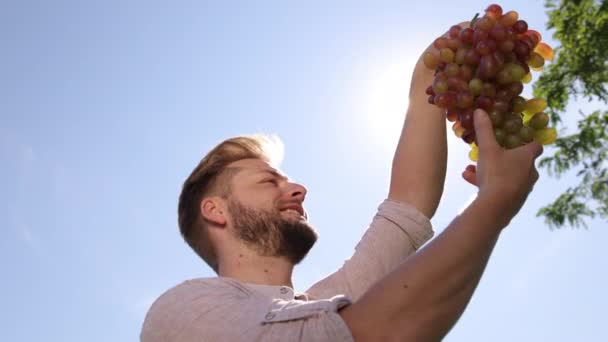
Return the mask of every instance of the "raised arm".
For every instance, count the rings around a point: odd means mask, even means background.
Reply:
[[[389,194],[389,199],[406,202],[414,206],[430,219],[434,215],[442,195],[446,171],[447,155],[446,128],[446,120],[442,109],[428,103],[428,96],[425,92],[426,88],[433,82],[434,72],[425,67],[421,55],[418,60],[412,75],[409,97],[409,104],[405,120],[395,153],[393,161]],[[468,22],[458,24],[462,27],[468,27]],[[431,43],[427,50],[434,49]]]
[[[354,254],[339,270],[313,285],[307,292],[320,298],[324,298],[336,293],[344,293],[356,300],[375,283],[385,276],[433,236],[430,221],[439,203],[443,190],[446,168],[447,151],[446,140],[446,120],[442,110],[433,105],[428,104],[425,90],[434,78],[433,72],[424,66],[421,55],[412,74],[409,95],[409,105],[401,135],[394,155],[388,200],[381,205],[368,230],[358,245]],[[434,49],[431,44],[427,49]],[[467,26],[467,22],[460,25]]]
[[[431,83],[433,79],[433,71],[426,69],[420,57],[413,72],[410,88],[409,104],[405,120],[393,160],[389,193],[389,199],[406,202],[415,207],[429,218],[434,215],[443,191],[447,160],[446,121],[441,109],[428,103],[425,90]]]
[[[420,251],[409,258],[393,272],[373,287],[358,301],[340,312],[358,342],[391,338],[406,341],[440,341],[458,319],[467,305],[476,287],[501,231],[519,210],[538,177],[533,161],[542,153],[542,146],[534,142],[512,150],[502,150],[495,140],[491,123],[483,111],[477,110],[475,114],[475,125],[480,151],[479,162],[476,169],[470,169],[463,176],[479,186],[478,198],[436,238]]]

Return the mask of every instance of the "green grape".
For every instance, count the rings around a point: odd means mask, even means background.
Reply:
[[[536,52],[532,52],[530,55],[530,56],[527,61],[527,63],[530,67],[535,68],[541,68],[544,66],[544,62],[545,62],[544,58],[537,53]]]
[[[544,99],[540,98],[534,98],[527,101],[526,102],[525,107],[523,112],[530,115],[536,113],[543,111],[547,106],[547,103]]]
[[[469,156],[470,160],[475,162],[478,161],[479,155],[479,150],[477,146],[473,144],[472,143],[472,147],[469,153]]]
[[[495,128],[494,135],[495,133],[496,140],[499,145],[505,147],[506,140],[507,134],[503,129],[499,128]]]
[[[528,126],[536,130],[545,128],[548,124],[549,120],[549,118],[547,114],[543,112],[539,112],[534,115],[528,122]]]
[[[518,82],[522,80],[526,73],[524,68],[520,65],[516,63],[509,63],[505,65],[505,68],[508,69],[513,78],[513,82]]]
[[[446,48],[442,48],[440,51],[440,60],[446,63],[450,63],[454,61],[454,59],[455,55],[453,50],[447,47]]]
[[[501,113],[504,113],[508,111],[509,109],[509,105],[507,102],[497,99],[496,99],[493,104],[493,105],[492,109]]]
[[[489,117],[493,124],[494,128],[498,128],[503,126],[504,121],[504,117],[502,113],[497,111],[492,111],[489,113]]]
[[[518,133],[521,128],[523,125],[521,117],[512,115],[508,115],[505,119],[504,126],[504,128],[507,133],[514,134]]]
[[[526,126],[522,126],[519,132],[519,136],[524,143],[528,143],[534,140],[534,137],[535,131],[533,128]]]
[[[505,140],[505,146],[507,149],[511,149],[519,146],[522,145],[522,141],[518,134],[508,134]]]
[[[521,96],[516,96],[511,102],[512,107],[512,111],[516,113],[520,113],[524,111],[526,103],[526,99]]]
[[[440,59],[437,53],[432,51],[427,51],[423,56],[423,61],[426,67],[433,70],[437,67],[440,61]]]
[[[536,130],[535,133],[535,140],[544,145],[550,144],[554,143],[557,138],[557,133],[555,129],[556,128],[542,128],[544,129]]]
[[[518,18],[518,13],[515,11],[510,11],[506,13],[498,20],[500,24],[506,27],[510,27],[514,25],[517,22]]]
[[[469,81],[469,89],[474,96],[480,95],[482,86],[483,85],[483,81],[478,78],[474,78]]]

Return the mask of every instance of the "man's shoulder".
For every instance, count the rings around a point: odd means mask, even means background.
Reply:
[[[197,278],[186,280],[162,293],[152,305],[151,309],[156,306],[177,305],[196,302],[208,302],[209,297],[215,298],[228,296],[239,297],[240,294],[248,295],[247,289],[234,280],[216,277],[210,277],[208,278]]]
[[[142,340],[150,341],[167,340],[164,336],[179,331],[184,326],[206,314],[210,317],[218,316],[218,311],[232,310],[244,300],[250,297],[250,293],[235,280],[215,277],[211,278],[197,278],[184,281],[162,293],[151,305],[145,317],[142,329]]]

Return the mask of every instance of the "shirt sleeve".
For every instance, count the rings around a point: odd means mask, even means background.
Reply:
[[[346,260],[341,268],[315,284],[306,292],[313,298],[328,298],[337,294],[347,294],[354,302],[375,283],[392,271],[410,255],[433,236],[433,230],[429,219],[414,207],[406,203],[386,199],[379,206],[376,214],[360,242],[356,246],[354,254],[350,259]]]
[[[159,342],[248,341],[345,341],[352,342],[353,338],[346,324],[338,313],[339,309],[351,303],[345,296],[337,296],[323,300],[309,301],[273,299],[262,296],[237,283],[228,283],[189,281],[167,292],[152,305],[145,319],[140,337],[141,342]]]

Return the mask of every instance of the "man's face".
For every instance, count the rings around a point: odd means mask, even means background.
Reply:
[[[229,166],[241,169],[232,178],[230,195],[228,201],[228,206],[230,217],[234,231],[238,237],[261,255],[266,256],[285,257],[295,265],[303,259],[317,240],[317,234],[315,230],[307,221],[307,217],[302,205],[306,195],[306,189],[301,185],[291,182],[288,178],[265,162],[258,159],[245,159],[233,163]]]

